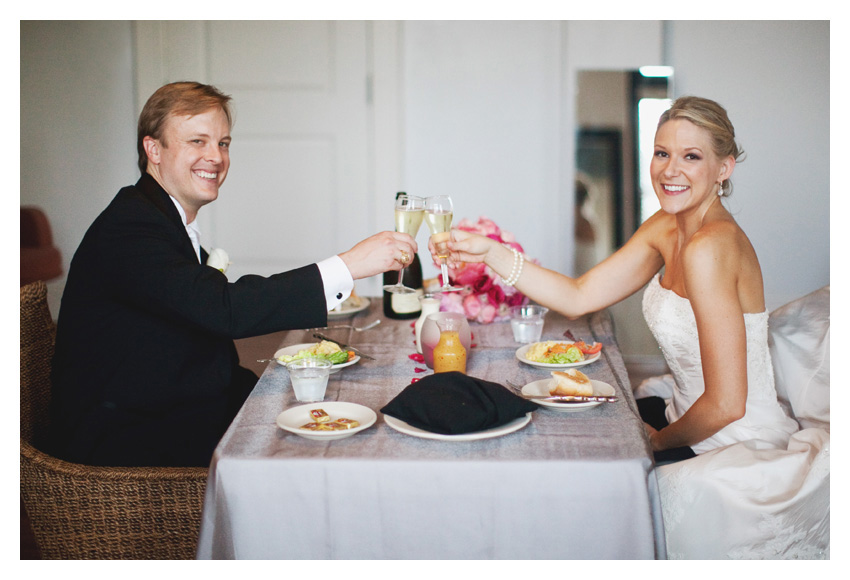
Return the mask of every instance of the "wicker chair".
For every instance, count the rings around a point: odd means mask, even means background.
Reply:
[[[206,468],[93,467],[61,461],[39,450],[45,440],[49,424],[48,411],[50,396],[50,363],[54,350],[55,327],[46,303],[47,290],[43,281],[21,287],[20,351],[21,409],[20,424],[21,496],[30,519],[36,541],[44,559],[192,559],[195,555],[207,476]]]

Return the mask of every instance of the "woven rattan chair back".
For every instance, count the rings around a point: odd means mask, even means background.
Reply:
[[[47,436],[50,394],[50,363],[54,349],[55,329],[47,304],[47,289],[42,281],[21,287],[20,401],[21,494],[42,558],[47,559],[192,559],[195,555],[207,475],[206,468],[180,468],[136,467],[126,468],[85,466],[59,460],[42,451]]]

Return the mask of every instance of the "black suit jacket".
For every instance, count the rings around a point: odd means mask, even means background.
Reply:
[[[208,465],[214,448],[257,379],[254,374],[239,366],[233,339],[296,328],[326,326],[327,310],[321,278],[316,264],[268,277],[245,276],[230,284],[220,271],[200,263],[171,198],[150,175],[144,174],[135,186],[123,188],[88,230],[72,260],[61,304],[52,374],[51,442],[53,454],[70,461],[93,465]]]

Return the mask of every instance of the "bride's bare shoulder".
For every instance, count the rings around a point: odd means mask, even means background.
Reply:
[[[750,241],[742,229],[732,220],[719,220],[704,225],[689,241],[683,251],[683,260],[687,277],[704,285],[726,285],[737,294],[741,305],[745,312],[760,312],[764,309],[763,280],[757,255]]]
[[[663,211],[664,210],[660,210],[645,220],[639,227],[636,234],[652,238],[666,238],[675,232],[677,227],[676,221],[674,216]]]

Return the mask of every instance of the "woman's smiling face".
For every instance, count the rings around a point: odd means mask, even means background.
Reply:
[[[735,164],[733,158],[721,159],[714,152],[711,135],[708,130],[701,128],[687,120],[681,119],[673,119],[662,124],[656,132],[654,152],[650,167],[650,171],[653,187],[663,210],[671,214],[677,214],[701,207],[707,207],[718,193],[719,183],[730,176]]]

